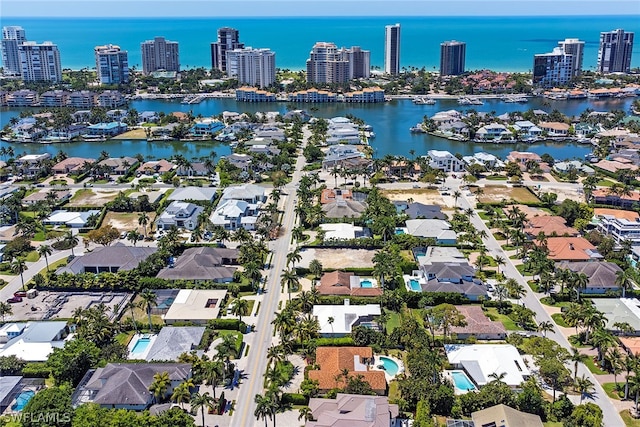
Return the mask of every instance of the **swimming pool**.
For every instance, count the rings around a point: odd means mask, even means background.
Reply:
[[[144,353],[144,352],[150,344],[151,340],[150,338],[138,338],[137,342],[135,344],[131,350],[132,355],[133,354],[137,354]]]
[[[463,391],[469,391],[477,389],[475,386],[463,371],[452,371],[451,376],[454,382],[456,388]]]
[[[392,359],[387,357],[381,356],[380,355],[379,360],[380,362],[383,367],[384,371],[390,375],[392,377],[397,375],[399,371],[399,365]]]
[[[10,407],[14,411],[22,411],[23,409],[35,394],[36,393],[32,390],[23,390],[16,398],[16,402]]]
[[[373,288],[373,284],[371,280],[361,280],[360,282],[360,286],[363,288]]]
[[[412,291],[416,291],[418,292],[422,291],[422,289],[418,280],[414,279],[410,279],[409,282],[410,287]]]
[[[405,234],[404,230],[401,228],[396,228],[395,233],[397,235],[401,235]]]

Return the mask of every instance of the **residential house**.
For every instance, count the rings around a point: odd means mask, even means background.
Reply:
[[[326,217],[331,218],[347,218],[360,217],[362,213],[366,210],[367,206],[365,202],[366,196],[362,193],[353,192],[349,190],[331,189],[324,189],[321,194],[320,201],[322,205],[322,209]]]
[[[414,257],[418,265],[438,263],[436,262],[445,263],[463,263],[467,262],[467,259],[461,251],[455,247],[430,246],[426,248],[414,248],[413,251]]]
[[[226,299],[227,294],[227,290],[209,290],[181,289],[166,313],[163,317],[166,324],[173,324],[177,322],[188,322],[199,325],[206,325],[209,320],[217,318]]]
[[[193,136],[205,137],[209,137],[223,130],[226,126],[221,122],[214,119],[203,119],[205,120],[198,121],[191,127],[190,131]]]
[[[62,90],[51,90],[43,93],[40,97],[40,105],[44,107],[62,107],[66,106],[69,100],[70,93],[66,91]]]
[[[332,389],[345,387],[347,379],[342,375],[348,371],[347,377],[358,376],[362,376],[362,380],[371,386],[372,390],[380,395],[386,394],[387,384],[384,371],[371,369],[374,362],[374,356],[371,347],[318,347],[316,350],[316,359],[319,369],[312,369],[308,371],[308,379],[318,381],[318,386],[321,392],[326,392]]]
[[[524,137],[525,140],[530,139],[534,139],[542,135],[542,130],[532,122],[528,121],[521,120],[514,123],[513,127],[521,138]]]
[[[618,245],[624,241],[629,241],[636,245],[640,243],[640,219],[638,218],[631,220],[623,218],[618,218],[611,215],[601,215],[598,222],[597,229],[603,234],[613,237]]]
[[[148,362],[159,361],[167,361],[171,360],[176,361],[182,354],[195,352],[197,356],[202,356],[205,350],[197,350],[206,329],[204,326],[182,326],[184,327],[164,326],[156,336],[153,336],[148,348],[144,359]]]
[[[453,344],[445,344],[445,350],[449,363],[455,369],[463,369],[477,387],[481,387],[492,381],[491,374],[504,375],[501,381],[513,388],[518,387],[532,374],[515,346],[507,344],[483,344],[475,345]]]
[[[519,411],[503,404],[501,404],[471,413],[471,417],[474,425],[478,427],[493,426],[516,427],[543,427],[542,421],[539,415]]]
[[[242,184],[244,185],[226,187],[223,191],[220,202],[233,199],[247,201],[245,202],[256,204],[266,202],[266,188],[252,184]]]
[[[16,160],[16,165],[18,169],[23,174],[27,176],[35,176],[41,171],[43,163],[51,158],[51,154],[47,153],[41,154],[31,154],[25,155],[21,157]]]
[[[192,365],[185,363],[109,363],[103,368],[98,368],[87,373],[74,393],[72,399],[74,407],[87,403],[94,403],[108,409],[122,409],[140,411],[147,409],[155,400],[153,394],[149,389],[154,380],[154,375],[165,372],[169,374],[169,383],[162,399],[166,398],[171,395],[176,387],[192,376]]]
[[[549,252],[547,257],[554,261],[596,261],[604,258],[598,252],[596,247],[583,237],[548,237],[546,240],[546,245]],[[534,243],[539,246],[541,244],[538,240],[534,240]]]
[[[468,165],[479,164],[489,169],[501,169],[506,165],[499,158],[492,154],[484,152],[473,153],[473,156],[464,156],[463,161]]]
[[[65,266],[58,269],[55,273],[60,274],[65,272],[73,274],[92,273],[96,274],[104,272],[109,272],[114,273],[121,271],[133,270],[143,261],[158,250],[156,247],[143,247],[127,246],[121,243],[117,243],[111,246],[98,247],[92,251],[76,257]]]
[[[548,136],[553,137],[565,137],[569,135],[570,125],[565,123],[559,122],[540,122],[538,125],[542,131],[547,133]]]
[[[409,203],[404,201],[392,201],[392,202],[396,208],[397,213],[407,215],[408,218],[413,219],[438,219],[445,220],[447,217],[441,210],[440,206],[436,205],[427,205],[416,202]]]
[[[458,340],[465,340],[471,337],[482,340],[504,340],[507,335],[506,329],[500,321],[494,321],[488,318],[480,306],[462,305],[456,307],[457,311],[461,313],[464,317],[466,324],[465,326],[454,326],[450,328],[450,332],[454,334]]]
[[[133,157],[124,156],[119,158],[108,158],[101,161],[97,164],[108,169],[108,173],[111,175],[125,175],[130,169],[138,164],[138,160]]]
[[[636,298],[594,298],[592,302],[596,309],[604,314],[605,323],[604,328],[609,331],[618,333],[619,329],[617,325],[625,323],[631,325],[631,331],[625,333],[625,335],[640,336],[640,301]]]
[[[429,150],[427,153],[427,158],[429,162],[429,166],[433,168],[441,170],[445,172],[459,172],[464,170],[464,162],[460,160],[448,151],[436,150]]]
[[[616,173],[619,171],[623,170],[638,171],[638,166],[634,165],[630,159],[621,157],[616,157],[616,160],[611,160],[603,159],[592,165],[595,167],[611,173]],[[605,191],[604,189],[599,191]]]
[[[451,229],[451,225],[447,221],[438,219],[411,219],[406,221],[406,232],[412,236],[435,239],[437,244],[456,244],[457,238],[456,232]]]
[[[157,174],[161,174],[172,171],[176,166],[175,164],[164,159],[156,161],[148,161],[139,166],[136,173],[150,175]]]
[[[541,233],[547,236],[579,236],[579,231],[566,225],[566,220],[560,216],[550,215],[545,215],[543,216],[537,216],[533,217],[527,221],[523,230],[529,237],[536,238]]]
[[[14,356],[26,362],[45,362],[54,349],[64,347],[67,341],[74,336],[70,333],[70,329],[66,321],[44,321],[42,322],[14,323],[8,323],[2,326],[0,330],[0,357],[5,357]]]
[[[39,191],[31,194],[27,196],[22,199],[22,204],[26,206],[32,206],[44,202],[48,203],[49,199],[53,204],[57,205],[61,204],[70,199],[71,195],[70,191],[62,190],[52,190],[48,191]],[[49,196],[47,195],[52,194]]]
[[[387,427],[396,426],[399,413],[398,404],[389,404],[388,397],[348,394],[338,393],[335,399],[311,398],[309,404],[314,421],[307,421],[304,427],[347,427],[351,426],[366,427]]]
[[[224,229],[233,231],[240,228],[250,231],[255,230],[257,221],[260,214],[259,208],[259,204],[249,203],[243,200],[229,199],[231,200],[221,200],[219,204],[211,214],[210,219],[212,224],[223,227]]]
[[[120,122],[127,118],[128,114],[127,110],[123,109],[114,109],[107,111],[106,114],[108,118],[115,122]]]
[[[75,108],[88,109],[93,107],[97,105],[97,94],[93,92],[85,90],[80,91],[74,91],[70,93],[69,100],[69,106]]]
[[[234,249],[221,248],[205,246],[206,247],[198,247],[188,248],[167,267],[163,268],[158,274],[157,277],[167,280],[189,280],[198,283],[205,282],[228,283],[233,281],[234,273],[238,269],[230,265],[238,265],[238,251]]]
[[[610,191],[603,189],[595,189],[592,194],[595,204],[604,205],[609,205],[618,206],[624,209],[634,209],[640,202],[640,192],[636,191],[633,191],[629,194],[620,195],[612,193]]]
[[[223,157],[231,164],[231,165],[240,169],[247,172],[250,168],[252,163],[252,156],[248,154],[240,154],[234,153]]]
[[[65,226],[73,228],[82,228],[86,226],[91,217],[96,217],[100,215],[100,210],[78,211],[55,210],[46,218],[42,221],[44,225],[61,226]]]
[[[380,304],[350,305],[349,299],[345,299],[343,305],[315,305],[313,308],[313,316],[318,320],[319,328],[319,335],[323,337],[342,337],[351,334],[352,328],[361,325],[369,327],[377,327],[373,320],[381,314]]]
[[[363,287],[363,279],[349,272],[335,271],[324,273],[321,278],[320,285],[316,287],[320,295],[339,295],[362,296],[368,296],[377,297],[381,296],[383,292],[382,288],[373,286]],[[366,279],[366,285],[373,284],[374,279]]]
[[[509,130],[504,125],[497,123],[492,123],[482,126],[476,131],[475,135],[475,139],[481,141],[509,141],[514,140],[513,133]]]
[[[119,91],[113,90],[106,90],[97,95],[97,102],[98,106],[108,108],[113,108],[122,106],[126,105],[126,100],[124,96]]]
[[[344,160],[364,157],[364,153],[358,150],[357,146],[353,145],[333,145],[326,151],[322,162],[322,166],[324,170],[330,169],[335,166],[340,166]]]
[[[159,116],[157,112],[153,111],[144,111],[138,114],[140,123],[154,123],[158,121],[159,120]]]
[[[320,224],[320,228],[325,232],[324,241],[341,240],[352,240],[354,239],[371,237],[371,233],[369,229],[348,223],[329,223],[325,224]]]
[[[185,228],[188,230],[194,230],[198,225],[198,217],[204,210],[204,208],[188,202],[173,201],[167,207],[158,217],[156,220],[156,225],[158,229],[167,230],[174,226],[180,228]]]
[[[127,131],[128,127],[126,123],[113,121],[115,122],[100,123],[88,126],[86,129],[87,134],[92,135],[101,135],[107,137],[112,137],[118,135]]]
[[[173,193],[168,196],[167,200],[172,201],[198,201],[211,202],[216,198],[217,189],[212,187],[202,187],[188,186],[186,187],[181,187],[174,189]]]
[[[487,296],[487,288],[481,281],[475,278],[476,270],[466,262],[432,262],[427,264],[422,264],[418,272],[417,279],[422,292],[450,292],[459,293],[473,301],[478,300]]]
[[[559,162],[553,163],[553,168],[556,172],[564,174],[569,172],[570,170],[574,170],[580,173],[586,174],[587,175],[591,175],[595,174],[595,170],[589,166],[588,166],[577,160],[569,161]]]
[[[522,169],[526,168],[526,164],[529,162],[541,163],[542,161],[541,157],[538,154],[530,152],[524,152],[512,151],[506,158],[508,162],[513,162],[518,164]]]
[[[38,93],[32,90],[26,89],[22,89],[9,93],[6,97],[6,103],[8,107],[28,107],[35,106],[39,102],[39,98]]]
[[[23,380],[23,376],[16,376],[7,375],[0,377],[0,412],[3,413],[10,407],[23,390],[25,390],[25,385],[22,380]]]
[[[54,165],[52,169],[54,173],[59,174],[67,174],[78,173],[82,171],[85,166],[91,165],[95,163],[95,159],[76,157],[70,157],[61,161]]]
[[[589,279],[587,286],[579,291],[580,293],[587,294],[604,294],[608,292],[620,290],[617,281],[617,274],[623,270],[616,263],[602,261],[590,262],[568,262],[564,261],[557,265],[557,269],[566,269],[576,273],[581,273],[586,275]]]

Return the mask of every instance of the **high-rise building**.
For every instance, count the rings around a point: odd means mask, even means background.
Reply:
[[[465,67],[466,43],[453,40],[454,41],[446,41],[440,44],[440,75],[442,76],[459,75],[464,73]]]
[[[633,46],[634,33],[630,32],[626,32],[622,29],[617,29],[610,32],[601,32],[600,37],[600,43],[597,66],[598,71],[602,73],[615,73],[613,72],[629,73]]]
[[[574,56],[573,63],[574,63],[573,76],[577,76],[581,74],[582,70],[583,62],[584,50],[585,42],[574,38],[569,38],[558,42],[559,47],[563,50],[565,54],[572,55]]]
[[[397,75],[400,71],[400,24],[393,25],[389,25],[385,27],[385,47],[384,52],[385,56],[384,65],[384,70],[386,74]]]
[[[361,78],[370,78],[370,51],[366,50],[362,50],[360,46],[353,46],[348,49],[342,47],[341,52],[343,58],[346,58],[349,64],[349,68],[348,72],[349,80]]]
[[[127,83],[129,79],[128,54],[127,51],[122,51],[119,46],[113,45],[105,45],[103,46],[96,46],[94,50],[96,62],[96,67],[99,80],[101,84],[118,84]]]
[[[276,80],[275,53],[268,49],[255,49],[249,47],[240,49],[226,50],[226,68],[227,72],[230,77],[236,77],[240,83],[256,86],[263,88],[274,84]]]
[[[548,87],[558,84],[562,85],[567,83],[575,77],[580,75],[582,68],[584,46],[584,42],[577,39],[566,39],[563,41],[559,41],[558,46],[550,53],[534,55],[533,78],[533,83],[540,86]]]
[[[157,37],[153,40],[149,40],[141,43],[143,73],[148,74],[155,71],[172,71],[179,72],[180,68],[178,42],[168,41],[163,37]]]
[[[217,35],[217,42],[211,43],[211,52],[212,68],[225,72],[227,71],[226,52],[227,51],[244,48],[244,44],[239,42],[239,31],[233,28],[227,27],[218,28]]]
[[[62,78],[62,72],[59,51],[57,45],[47,41],[40,44],[28,41],[18,45],[21,65],[21,74],[24,81],[44,81],[59,82]]]
[[[5,26],[2,30],[2,39],[1,43],[2,57],[2,61],[5,74],[20,75],[21,71],[21,66],[19,50],[19,46],[26,41],[26,34],[24,28],[17,26]]]
[[[306,61],[307,77],[307,81],[311,83],[346,83],[349,79],[349,61],[344,56],[334,43],[324,42],[317,42],[313,47],[310,53],[310,58]]]

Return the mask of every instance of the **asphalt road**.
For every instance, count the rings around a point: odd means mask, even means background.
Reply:
[[[240,387],[240,397],[236,403],[236,410],[233,415],[231,427],[244,427],[252,425],[262,426],[264,422],[256,420],[254,416],[255,406],[254,395],[264,394],[263,379],[267,366],[266,354],[273,341],[274,333],[272,322],[278,309],[278,302],[281,296],[281,276],[286,267],[286,254],[294,247],[291,243],[291,231],[294,226],[295,218],[296,186],[301,177],[304,164],[304,157],[300,156],[297,161],[295,170],[290,183],[284,187],[283,192],[284,203],[280,206],[284,212],[282,223],[284,234],[272,243],[273,256],[268,274],[266,289],[256,324],[257,330],[249,352],[247,366],[247,378]]]
[[[571,346],[544,308],[538,298],[526,282],[513,263],[505,253],[487,226],[476,213],[471,218],[471,222],[477,230],[486,230],[488,236],[484,241],[488,254],[493,257],[499,255],[503,257],[506,263],[501,269],[507,277],[516,279],[527,291],[526,295],[522,299],[526,307],[534,311],[537,322],[550,321],[554,326],[554,333],[546,335],[570,351]],[[618,412],[594,376],[584,364],[580,364],[578,368],[578,376],[585,375],[594,385],[595,392],[584,400],[584,402],[591,402],[602,408],[604,423],[608,427],[625,427],[624,423]],[[458,199],[458,204],[463,210],[473,207],[468,197],[464,195]],[[459,185],[459,181],[447,180],[446,185],[453,189]]]

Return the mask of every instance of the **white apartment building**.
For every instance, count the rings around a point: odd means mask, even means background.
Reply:
[[[429,166],[433,168],[442,170],[445,172],[459,172],[464,170],[465,168],[464,162],[460,160],[448,151],[438,150],[429,150],[427,154],[429,162]]]
[[[17,26],[5,26],[2,30],[1,51],[2,49],[2,62],[5,74],[20,75],[21,73],[21,64],[18,46],[26,41],[26,34],[24,28]]]
[[[121,50],[119,46],[113,45],[105,45],[103,46],[96,46],[94,49],[98,78],[101,84],[118,84],[127,83],[129,79],[128,52]]]
[[[26,41],[18,46],[21,65],[21,74],[24,81],[44,81],[59,82],[62,78],[62,71],[59,51],[57,45],[47,41],[40,44],[33,42]]]
[[[255,49],[247,46],[247,48],[228,50],[226,52],[226,71],[230,77],[236,77],[240,83],[263,88],[275,84],[276,78],[275,53],[269,49]]]
[[[385,57],[384,64],[384,70],[386,74],[397,75],[400,71],[400,24],[393,25],[389,25],[385,27],[385,44],[384,53]]]
[[[636,245],[640,243],[640,221],[629,220],[622,218],[617,218],[611,215],[604,215],[599,218],[599,222],[597,228],[601,233],[606,234],[614,238],[617,243],[621,243],[623,241],[629,241]]]
[[[149,40],[141,43],[141,51],[142,57],[143,73],[147,75],[155,71],[172,71],[179,72],[180,68],[178,43],[173,41],[168,41],[163,37],[157,37],[153,40]]]

